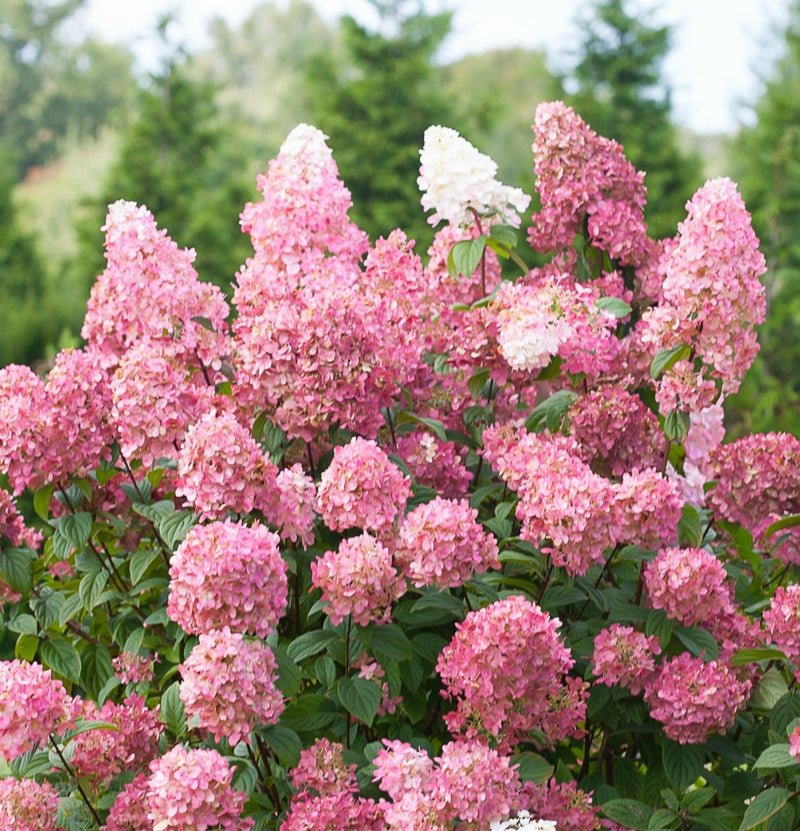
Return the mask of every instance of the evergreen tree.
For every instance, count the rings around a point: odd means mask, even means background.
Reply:
[[[343,180],[352,193],[354,204],[350,217],[374,238],[400,227],[417,240],[420,254],[433,235],[421,208],[416,183],[419,167],[419,154],[425,129],[433,123],[449,124],[449,109],[443,96],[436,90],[432,59],[450,29],[451,13],[427,15],[420,3],[401,0],[369,0],[381,17],[380,31],[369,31],[349,16],[340,21],[349,62],[336,64],[330,51],[318,55],[309,66],[309,80],[315,124],[326,133]]]
[[[702,183],[700,159],[681,150],[676,129],[672,123],[670,90],[664,83],[661,75],[662,63],[670,48],[670,28],[634,18],[627,9],[628,0],[596,0],[590,11],[590,16],[579,25],[584,33],[577,61],[566,82],[576,90],[567,100],[597,132],[620,142],[624,147],[627,158],[640,170],[645,171],[648,194],[646,217],[651,235],[658,237],[674,235],[678,221],[685,218],[685,202]]]

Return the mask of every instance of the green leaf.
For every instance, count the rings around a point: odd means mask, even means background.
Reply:
[[[18,638],[15,644],[14,653],[14,657],[20,660],[30,662],[33,660],[40,645],[40,639],[35,635],[23,633]]]
[[[621,299],[616,297],[600,297],[596,304],[597,309],[619,319],[626,317],[632,313],[632,309],[630,305]]]
[[[682,510],[682,515],[677,527],[679,544],[683,547],[698,548],[702,541],[702,522],[699,512],[689,503],[686,502]]]
[[[693,655],[698,657],[702,655],[706,661],[715,660],[719,657],[719,647],[712,635],[705,630],[697,627],[685,628],[687,627],[675,627],[674,634]]]
[[[790,754],[790,745],[787,743],[779,743],[767,747],[761,754],[753,766],[755,768],[768,768],[781,769],[787,767],[798,765],[798,760]]]
[[[413,654],[411,643],[401,628],[395,624],[389,623],[372,627],[362,633],[363,639],[377,657],[382,657],[387,660],[405,661],[411,658]]]
[[[108,581],[109,575],[107,571],[101,569],[101,571],[87,574],[82,578],[78,592],[84,606],[87,611],[92,611],[97,604],[98,600],[104,589]]]
[[[50,483],[37,490],[33,498],[33,505],[35,513],[42,519],[47,521],[49,517],[49,508],[54,490],[54,484]]]
[[[280,725],[270,725],[258,730],[259,735],[265,740],[267,744],[276,754],[281,764],[286,768],[291,768],[298,764],[302,747],[301,739],[294,731]]]
[[[490,237],[496,240],[504,246],[509,249],[516,247],[518,238],[518,231],[512,226],[504,224],[499,224],[491,227],[490,232]]]
[[[661,374],[671,368],[678,361],[688,358],[691,354],[691,349],[687,344],[683,344],[667,349],[662,349],[658,351],[651,362],[650,373],[652,379],[657,380]]]
[[[92,525],[92,517],[90,513],[81,511],[73,514],[68,514],[61,518],[57,530],[71,545],[75,549],[80,550],[84,548],[88,541],[91,533]]]
[[[689,413],[682,410],[673,410],[665,416],[663,431],[666,438],[672,442],[683,443],[689,431],[690,425],[690,417]]]
[[[0,554],[0,576],[11,588],[23,595],[27,595],[31,590],[33,578],[33,564],[37,558],[36,552],[27,548],[6,548]]]
[[[337,684],[337,694],[342,704],[354,717],[368,726],[371,726],[382,700],[382,691],[374,682],[361,678],[342,677]]]
[[[59,625],[62,629],[67,622],[76,618],[79,612],[84,609],[84,602],[79,594],[75,593],[66,598],[59,611]]]
[[[468,383],[468,388],[472,398],[476,401],[480,401],[485,386],[490,376],[490,370],[483,368],[477,368],[474,371]]]
[[[666,775],[673,787],[679,791],[685,791],[695,782],[702,772],[705,759],[705,754],[702,748],[695,745],[683,745],[665,738],[662,747],[662,761]]]
[[[197,521],[197,515],[192,511],[180,511],[164,517],[156,522],[156,529],[164,543],[173,551],[185,537],[188,531]]]
[[[287,650],[288,655],[294,662],[298,663],[306,658],[319,653],[327,647],[332,641],[336,640],[336,634],[332,632],[321,630],[315,630],[303,633],[296,638],[288,645]]]
[[[319,682],[327,689],[331,688],[334,684],[336,679],[336,666],[334,661],[328,656],[321,656],[315,663],[315,674]]]
[[[81,683],[81,657],[71,642],[61,638],[52,638],[41,644],[41,656],[42,664],[73,683]]]
[[[608,818],[628,828],[638,831],[648,831],[650,819],[654,812],[652,808],[640,801],[631,799],[611,799],[601,806],[602,813]]]
[[[164,692],[161,697],[160,714],[160,719],[177,738],[182,736],[186,726],[186,717],[183,703],[180,697],[180,683],[176,681],[169,687]]]
[[[130,559],[129,570],[131,582],[134,587],[140,582],[154,561],[160,557],[160,552],[157,548],[145,547],[137,550]]]
[[[481,235],[471,240],[463,240],[454,244],[448,256],[448,273],[455,278],[461,275],[469,278],[478,266],[484,253],[487,238],[486,235]]]
[[[778,667],[773,666],[766,671],[761,678],[751,696],[751,702],[753,706],[762,708],[766,710],[772,710],[785,695],[788,691],[787,683]]]
[[[785,788],[769,788],[756,796],[747,808],[739,828],[739,831],[755,828],[777,813],[787,802],[793,793]]]
[[[785,655],[781,650],[772,648],[755,648],[751,649],[741,649],[734,653],[731,659],[731,666],[741,666],[752,663],[757,663],[762,661],[777,660],[785,660]]]
[[[784,517],[770,524],[765,530],[763,535],[765,539],[782,530],[800,525],[800,514],[792,514]]]
[[[770,728],[776,732],[783,734],[794,720],[800,717],[800,692],[796,691],[792,691],[785,694],[776,701],[771,709],[769,717],[769,722]]]
[[[662,649],[665,649],[671,638],[674,627],[674,621],[668,617],[664,611],[659,609],[652,609],[648,614],[645,625],[645,633],[647,636],[656,635],[659,639],[659,643]]]
[[[540,434],[546,426],[551,432],[557,432],[560,428],[565,416],[571,407],[578,398],[577,394],[569,390],[562,389],[547,398],[534,408],[526,421],[526,429]]]
[[[402,411],[397,414],[395,423],[399,426],[406,423],[414,423],[423,425],[429,428],[441,441],[446,442],[447,438],[444,425],[440,420],[427,417],[422,417],[406,411]]]
[[[432,592],[422,596],[415,602],[411,608],[411,615],[420,615],[424,613],[439,612],[442,616],[450,619],[461,620],[464,618],[465,614],[462,601],[448,593],[442,592]]]
[[[553,765],[546,759],[537,753],[531,752],[522,752],[513,757],[512,764],[517,764],[519,777],[522,782],[532,782],[540,784],[548,780],[552,777],[554,769]]]
[[[6,627],[9,630],[16,633],[24,633],[34,635],[38,635],[38,625],[36,619],[31,614],[20,614],[7,622]]]
[[[304,694],[285,708],[280,717],[280,724],[299,733],[318,733],[328,727],[337,718],[337,713],[331,706],[331,702],[322,695],[314,694]]]

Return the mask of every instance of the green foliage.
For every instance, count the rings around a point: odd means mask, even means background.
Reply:
[[[645,216],[651,237],[674,236],[677,223],[685,217],[685,202],[701,181],[699,158],[681,150],[676,129],[672,123],[670,93],[662,79],[661,68],[670,46],[670,28],[651,24],[647,18],[637,19],[629,11],[629,0],[595,0],[579,23],[579,31],[584,33],[574,65],[565,83],[573,91],[566,100],[598,134],[615,139],[623,145],[626,156],[638,170],[645,171],[648,200]]]

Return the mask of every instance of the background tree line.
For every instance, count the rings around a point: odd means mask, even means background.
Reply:
[[[800,393],[800,350],[793,331],[800,318],[800,236],[794,230],[800,220],[800,0],[791,0],[790,23],[780,37],[783,47],[753,107],[755,121],[731,139],[708,143],[677,129],[661,67],[670,50],[671,30],[655,22],[655,12],[633,14],[629,0],[594,0],[575,23],[575,49],[560,61],[569,68],[557,75],[548,70],[548,54],[520,49],[495,50],[442,66],[436,58],[451,29],[451,13],[429,14],[420,0],[372,0],[381,24],[373,31],[347,16],[331,27],[306,0],[293,0],[284,11],[265,1],[237,28],[217,19],[211,27],[212,47],[191,55],[175,37],[169,18],[159,26],[162,61],[158,71],[144,78],[136,76],[133,56],[125,47],[77,38],[70,27],[85,0],[5,0],[0,17],[0,363],[44,361],[64,344],[76,343],[90,285],[103,267],[101,227],[108,202],[122,197],[146,204],[179,244],[196,248],[198,274],[228,290],[251,247],[237,225],[242,204],[256,196],[254,182],[291,128],[300,121],[312,122],[327,134],[341,173],[354,198],[352,216],[373,238],[404,227],[423,255],[432,235],[420,207],[416,181],[423,130],[434,122],[453,127],[499,163],[501,180],[533,192],[529,125],[538,102],[563,97],[596,131],[621,141],[631,162],[647,173],[649,226],[654,236],[671,236],[689,198],[709,172],[738,180],[769,262],[770,314],[761,332],[762,354],[729,413],[734,428],[796,430]]]

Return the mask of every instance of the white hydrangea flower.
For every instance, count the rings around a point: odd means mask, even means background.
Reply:
[[[513,817],[508,820],[501,822],[494,822],[490,823],[490,827],[491,831],[557,831],[555,821],[547,820],[535,820],[531,818],[529,812],[522,810],[517,817]]]
[[[442,219],[458,227],[468,227],[474,220],[470,207],[483,217],[493,214],[490,222],[497,222],[519,227],[520,223],[519,213],[527,209],[531,198],[520,189],[504,185],[496,180],[497,165],[490,157],[480,152],[456,131],[442,126],[434,125],[425,130],[423,147],[420,153],[421,164],[418,185],[423,193],[421,203],[426,211],[433,209],[434,213],[427,220],[435,227]]]

